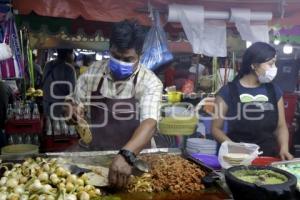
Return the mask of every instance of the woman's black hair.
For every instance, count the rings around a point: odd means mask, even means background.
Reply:
[[[236,78],[239,79],[248,74],[252,72],[252,69],[251,65],[254,64],[259,64],[267,62],[273,58],[274,58],[276,54],[276,50],[270,45],[266,43],[262,42],[257,42],[253,44],[247,49],[246,50],[243,56],[242,64],[240,69]]]
[[[113,25],[110,40],[110,47],[115,46],[118,50],[123,51],[129,49],[134,48],[137,54],[140,55],[142,51],[144,41],[145,37],[145,30],[135,21],[127,20],[123,20],[125,21],[118,22]]]

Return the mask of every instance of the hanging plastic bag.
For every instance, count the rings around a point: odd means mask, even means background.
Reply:
[[[10,46],[5,43],[0,43],[0,61],[8,59],[12,57],[12,50],[11,50]]]
[[[159,12],[155,11],[154,12],[154,18],[153,25],[150,29],[146,36],[143,48],[143,54],[141,59],[141,63],[149,69],[153,71],[160,67],[160,66],[173,60],[173,56],[171,52],[168,50],[168,46],[165,32],[164,31],[160,24]]]
[[[230,167],[238,165],[244,165],[246,166],[251,165],[252,161],[259,155],[263,152],[258,151],[260,147],[258,145],[249,143],[237,143],[226,141],[224,142],[223,142],[219,150],[218,158],[219,162],[224,169],[230,168]]]
[[[6,59],[0,59],[0,65],[1,71],[0,69],[1,74],[1,78],[10,78],[21,77],[23,74],[23,67],[21,55],[21,49],[20,47],[18,35],[15,23],[13,17],[10,17],[5,23],[5,32],[3,40],[3,45],[7,46],[12,49],[10,53],[13,55],[11,56]]]

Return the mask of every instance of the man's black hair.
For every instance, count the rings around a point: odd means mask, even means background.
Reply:
[[[145,37],[145,32],[143,28],[136,22],[138,21],[127,20],[123,20],[125,21],[118,22],[113,25],[110,40],[110,47],[115,46],[118,50],[122,51],[134,48],[137,54],[140,55],[142,51],[144,41]]]
[[[61,60],[65,60],[69,57],[67,56],[70,55],[73,53],[73,49],[57,49],[57,55],[58,53],[57,58]]]
[[[36,54],[32,54],[32,61],[35,61],[37,58]]]
[[[82,59],[84,67],[85,66],[89,66],[94,60],[94,56],[90,55],[83,55]]]

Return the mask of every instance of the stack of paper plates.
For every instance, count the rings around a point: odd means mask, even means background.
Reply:
[[[217,142],[213,140],[204,139],[198,138],[189,138],[187,141],[186,149],[188,153],[199,153],[211,155],[215,155],[217,152]]]

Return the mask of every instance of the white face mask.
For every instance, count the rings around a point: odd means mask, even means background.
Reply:
[[[262,83],[268,83],[272,81],[275,77],[277,74],[277,68],[278,67],[274,66],[265,71],[265,74],[261,75],[258,76],[259,82]]]

